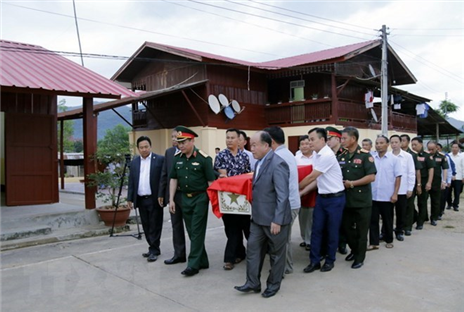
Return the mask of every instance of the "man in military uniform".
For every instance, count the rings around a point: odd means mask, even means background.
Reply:
[[[174,194],[179,190],[182,194],[182,208],[183,216],[187,230],[191,243],[187,268],[180,273],[186,276],[192,276],[198,273],[200,269],[205,269],[209,267],[208,259],[204,244],[205,240],[208,211],[208,197],[206,191],[209,185],[215,180],[215,176],[212,164],[212,158],[194,146],[194,138],[199,136],[194,131],[182,126],[176,126],[178,147],[181,150],[175,155],[173,167],[170,176],[170,193],[169,208],[171,213],[175,213],[175,207]]]
[[[357,129],[353,127],[346,127],[342,132],[341,142],[345,149],[337,158],[342,170],[344,184],[346,191],[346,202],[342,220],[342,228],[351,251],[345,260],[348,261],[354,261],[351,267],[355,269],[362,267],[365,258],[367,243],[367,237],[371,218],[372,204],[372,199],[371,182],[375,180],[376,169],[373,158],[368,151],[363,149],[358,145],[359,133]]]
[[[436,226],[439,218],[441,197],[442,190],[446,188],[447,175],[447,171],[449,168],[447,158],[444,154],[439,152],[437,148],[437,141],[429,141],[427,145],[428,150],[430,154],[434,161],[434,171],[431,189],[430,188],[429,193],[431,200],[431,210],[430,219],[431,225]],[[443,170],[443,177],[442,174],[442,168]]]
[[[417,222],[416,229],[421,231],[427,215],[427,204],[428,192],[432,187],[432,182],[434,174],[434,165],[433,157],[428,153],[424,151],[423,146],[423,141],[420,137],[416,137],[411,140],[411,144],[412,148],[417,154],[417,158],[422,167],[420,171],[421,180],[418,179],[418,183],[417,186],[421,188],[419,193],[419,188],[417,188],[418,200],[418,205],[419,213],[417,218]]]
[[[421,183],[421,174],[422,164],[418,160],[418,153],[413,150],[409,148],[410,140],[410,136],[406,134],[400,135],[401,141],[400,146],[402,150],[406,151],[412,155],[416,174],[416,181],[415,179],[416,186],[414,187],[412,195],[407,199],[406,214],[404,225],[404,233],[407,237],[411,235],[412,227],[413,224],[417,218],[417,212],[415,208],[415,200],[416,194],[420,196],[422,192]]]

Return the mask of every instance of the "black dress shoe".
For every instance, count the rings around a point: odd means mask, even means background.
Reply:
[[[353,261],[355,257],[353,253],[351,253],[344,259],[347,261]]]
[[[306,247],[306,242],[302,242],[302,244],[301,242],[299,246],[302,247]]]
[[[363,266],[363,262],[354,262],[351,267],[353,269],[358,269],[362,267]]]
[[[405,235],[407,236],[411,236],[411,231],[409,230],[405,230]]]
[[[442,220],[442,215],[439,215],[438,218],[438,220]]]
[[[179,263],[184,263],[186,262],[186,258],[173,257],[173,258],[165,260],[164,262],[167,266],[168,265]]]
[[[397,240],[400,241],[404,241],[404,237],[403,234],[397,234],[396,237]]]
[[[261,295],[263,296],[261,297],[268,298],[274,296],[277,292],[279,290],[271,290],[267,288]]]
[[[451,208],[451,206],[447,206],[447,208],[445,209],[450,210]]]
[[[383,234],[380,234],[379,237],[379,241],[384,241],[384,237]]]
[[[334,264],[333,263],[329,264],[330,263],[324,263],[324,264],[320,270],[322,272],[327,272],[331,271],[334,267]]]
[[[433,226],[437,226],[437,222],[435,220],[431,220],[431,225]]]
[[[320,263],[310,263],[305,269],[304,267],[304,272],[306,273],[310,273],[316,270],[319,270],[321,267]]]
[[[147,258],[147,261],[150,262],[155,262],[157,260],[158,256],[154,254],[150,254]]]
[[[255,288],[248,286],[250,285],[245,284],[241,286],[236,286],[233,288],[241,292],[247,293],[252,291],[256,293],[262,292],[261,291],[261,287],[257,287]]]
[[[339,253],[344,255],[348,253],[347,250],[347,248],[345,247],[339,247],[338,250]]]
[[[416,228],[416,230],[422,230],[423,229],[423,225],[417,225]]]
[[[147,253],[143,253],[142,255],[144,258],[148,258],[150,255],[150,254],[148,251]]]
[[[454,208],[454,212],[455,210],[456,212],[460,210],[458,208]]]
[[[200,270],[196,269],[189,267],[188,267],[183,271],[182,270],[181,274],[187,276],[191,276],[195,275],[199,273],[199,271]]]

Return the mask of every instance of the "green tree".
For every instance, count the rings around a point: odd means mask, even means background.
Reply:
[[[64,152],[73,152],[74,150],[73,136],[74,132],[74,121],[72,120],[66,120],[64,121],[63,130],[63,148]],[[67,111],[68,107],[64,104],[66,104],[66,100],[65,99],[61,99],[58,105],[58,112],[63,112]],[[61,146],[60,142],[61,134],[61,122],[58,122],[57,126],[58,140],[57,139],[58,145],[58,151],[61,151]]]
[[[113,128],[106,131],[104,138],[98,141],[95,157],[101,168],[106,168],[93,174],[88,174],[89,182],[87,182],[87,186],[94,186],[98,188],[97,194],[97,198],[102,199],[104,203],[111,203],[111,207],[116,207],[117,197],[122,178],[123,180],[123,185],[127,185],[128,180],[127,173],[124,176],[125,155],[130,153],[130,146],[128,133],[130,129],[119,124]],[[120,198],[120,204],[124,202],[125,198]]]
[[[448,100],[444,100],[440,103],[438,112],[442,117],[447,118],[450,113],[456,112],[459,108],[460,107]]]
[[[79,139],[77,139],[73,141],[74,147],[74,152],[79,153],[83,152],[83,140]]]

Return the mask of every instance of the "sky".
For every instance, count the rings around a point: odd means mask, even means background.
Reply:
[[[432,100],[430,104],[434,109],[446,98],[461,108],[449,116],[464,121],[464,1],[281,1],[255,0],[245,1],[163,0],[141,1],[85,1],[75,0],[79,35],[85,66],[109,79],[122,65],[126,58],[130,56],[146,41],[193,49],[243,60],[258,62],[272,60],[380,38],[380,30],[384,24],[388,29],[388,42],[418,80],[416,84],[399,86],[399,88]],[[38,45],[53,51],[79,53],[79,45],[72,1],[20,0],[0,0],[0,39]],[[67,99],[67,105],[80,105],[80,99]],[[80,65],[80,57],[66,56]]]

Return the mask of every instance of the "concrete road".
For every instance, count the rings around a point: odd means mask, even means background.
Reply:
[[[211,267],[192,277],[185,277],[180,274],[186,264],[166,265],[162,261],[172,256],[171,232],[165,224],[162,241],[162,254],[157,262],[149,263],[140,255],[147,250],[147,242],[129,237],[99,237],[6,251],[1,253],[1,311],[99,311],[334,311],[464,311],[464,233],[447,228],[442,220],[437,227],[426,225],[423,231],[416,231],[403,242],[395,241],[394,249],[386,249],[383,243],[380,250],[368,252],[364,267],[353,271],[342,255],[338,255],[334,270],[326,273],[317,272],[306,274],[301,271],[308,263],[308,253],[298,246],[300,242],[298,224],[293,227],[293,246],[295,262],[295,272],[286,276],[276,297],[265,299],[259,294],[242,294],[232,288],[236,285],[242,285],[245,281],[246,263],[239,264],[233,271],[223,271],[222,265],[225,237],[222,222],[210,213],[206,243]],[[264,291],[269,266],[267,259],[261,276]]]

